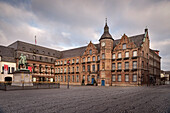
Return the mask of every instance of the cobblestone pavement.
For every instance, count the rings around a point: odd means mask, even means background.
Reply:
[[[61,89],[48,89],[28,90],[3,91],[0,90],[0,112],[5,113],[62,113],[71,113],[75,112],[86,113],[115,113],[113,112],[120,113],[162,113],[170,111],[170,85],[165,85],[163,86],[154,86],[148,87],[144,86],[134,87],[107,87],[85,86],[71,86],[70,89],[66,89],[66,86],[61,86]]]

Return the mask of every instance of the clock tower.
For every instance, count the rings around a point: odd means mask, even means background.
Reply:
[[[112,59],[113,43],[114,39],[112,37],[109,32],[109,27],[107,25],[107,18],[106,21],[104,29],[104,32],[100,39],[99,38],[100,44],[100,85],[105,86],[110,86],[112,82],[111,83],[112,78],[111,80],[112,76],[111,74],[112,64]]]

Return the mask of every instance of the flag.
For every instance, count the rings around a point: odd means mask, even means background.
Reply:
[[[32,67],[28,66],[28,69],[31,73],[32,71]]]
[[[70,60],[68,60],[67,63],[68,66],[70,64]]]
[[[36,37],[35,35],[35,46],[37,44]]]
[[[5,65],[4,63],[4,74],[7,74],[8,72],[8,65]]]

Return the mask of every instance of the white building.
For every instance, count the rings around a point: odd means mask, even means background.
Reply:
[[[16,69],[16,65],[14,55],[14,51],[13,49],[8,47],[0,46],[0,82],[11,81],[13,80],[13,73]]]

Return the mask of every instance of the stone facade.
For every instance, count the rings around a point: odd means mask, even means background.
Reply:
[[[130,37],[124,34],[120,40],[114,40],[109,32],[109,28],[106,23],[103,34],[99,40],[101,42],[98,44],[94,44],[91,42],[85,47],[73,49],[74,50],[61,51],[65,54],[61,58],[57,59],[55,65],[55,80],[63,84],[67,84],[69,79],[69,83],[73,85],[79,85],[83,83],[86,84],[92,84],[96,83],[102,86],[114,86],[118,85],[119,86],[136,85],[151,84],[150,73],[151,64],[149,66],[150,56],[151,52],[153,52],[150,48],[150,42],[148,33],[148,29],[145,29],[144,34],[134,36]],[[157,74],[152,75],[158,79],[159,79],[158,74],[160,74],[160,61],[161,57],[157,54]],[[69,65],[66,64],[70,61]],[[66,63],[60,63],[64,61]],[[80,70],[76,70],[77,67]],[[78,62],[75,61],[78,59]],[[155,52],[152,54],[156,54]]]

